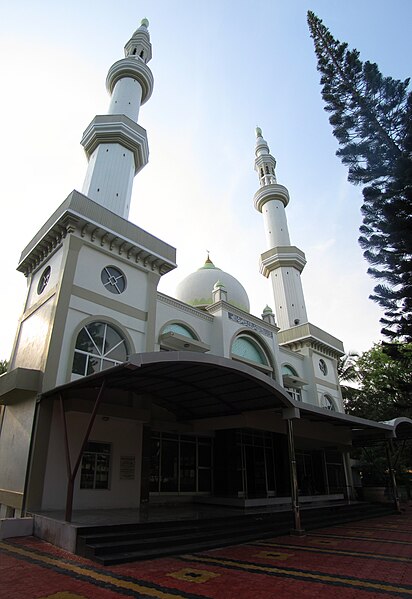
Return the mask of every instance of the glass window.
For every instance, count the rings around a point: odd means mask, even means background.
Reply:
[[[201,468],[198,472],[198,491],[201,492],[210,492],[211,490],[212,483],[211,478],[211,469]]]
[[[126,278],[124,274],[117,268],[112,266],[106,266],[101,273],[101,279],[102,283],[107,290],[114,294],[121,294],[125,290],[126,286]]]
[[[110,462],[111,448],[110,444],[106,443],[88,442],[82,457],[80,488],[83,489],[109,489],[109,480]]]
[[[212,439],[190,435],[182,435],[171,433],[153,431],[151,441],[151,455],[150,488],[151,492],[185,493],[210,492],[212,483]]]
[[[287,375],[298,376],[296,370],[292,367],[288,365],[283,365],[282,368],[282,375]]]
[[[162,334],[170,332],[173,332],[192,339],[196,339],[192,332],[186,327],[180,324],[176,323],[172,323],[168,325],[162,330]]]
[[[161,472],[160,491],[167,492],[174,492],[178,491],[178,451],[179,447],[177,441],[167,440],[163,440],[162,444],[161,465]]]
[[[295,401],[302,401],[302,391],[300,387],[293,387],[285,385],[285,381],[284,380],[285,389],[289,394]],[[284,377],[291,376],[298,376],[296,370],[292,366],[288,365],[282,365],[282,374]]]
[[[232,354],[238,357],[243,358],[252,362],[268,366],[268,361],[266,356],[264,352],[258,344],[253,340],[245,336],[239,335],[234,341],[232,345]]]
[[[51,273],[51,267],[47,266],[43,272],[40,278],[37,289],[37,294],[39,295],[43,292],[47,285],[49,281]]]
[[[151,439],[151,446],[150,469],[150,484],[149,488],[151,492],[159,492],[160,458],[160,439],[153,435]]]
[[[196,444],[192,442],[191,443],[183,442],[180,445],[180,491],[185,492],[196,491]]]
[[[336,407],[334,402],[330,395],[325,394],[322,398],[321,403],[321,407],[332,411],[336,411]]]
[[[286,390],[292,398],[293,399],[296,401],[302,401],[302,393],[300,388],[289,387],[285,387]]]
[[[323,375],[326,376],[328,372],[327,366],[324,360],[322,359],[320,359],[319,362],[319,368]]]
[[[106,323],[98,322],[94,322],[85,326],[79,333],[76,342],[72,369],[72,373],[83,376],[92,374],[111,367],[126,361],[128,354],[125,339],[111,326]]]

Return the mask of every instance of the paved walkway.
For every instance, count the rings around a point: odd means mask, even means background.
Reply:
[[[102,567],[31,537],[0,542],[0,599],[113,599],[121,597],[168,599],[309,599],[334,597],[333,599],[412,598],[412,508],[404,513],[313,531],[303,537],[286,536],[194,554],[109,567]]]

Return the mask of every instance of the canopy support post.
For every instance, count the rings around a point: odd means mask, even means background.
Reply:
[[[65,522],[71,522],[72,518],[73,505],[74,485],[75,480],[81,461],[84,450],[89,439],[90,433],[95,420],[102,397],[105,385],[105,378],[103,381],[98,392],[94,405],[78,456],[73,470],[71,470],[70,455],[67,428],[67,424],[64,409],[64,404],[61,394],[60,397],[60,406],[64,432],[65,444],[66,463],[68,478],[65,513]]]
[[[393,491],[394,503],[395,508],[398,513],[401,513],[400,502],[397,486],[395,471],[393,467],[392,454],[392,449],[390,441],[386,441],[386,452],[389,472],[392,490]]]
[[[293,422],[291,418],[287,418],[286,421],[287,426],[288,448],[290,471],[290,479],[291,493],[292,507],[294,522],[294,529],[292,529],[291,533],[297,535],[304,535],[304,530],[301,525],[298,485],[297,474],[295,450],[294,445]]]

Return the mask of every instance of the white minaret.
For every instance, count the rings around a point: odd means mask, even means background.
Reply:
[[[275,173],[276,160],[270,153],[267,142],[263,139],[261,128],[256,128],[255,168],[259,177],[260,189],[254,194],[254,204],[256,209],[263,214],[266,238],[268,250],[261,255],[261,271],[264,276],[271,278],[273,289],[277,322],[278,326],[283,330],[307,322],[307,317],[304,297],[300,275],[306,263],[304,253],[296,247],[291,245],[288,229],[285,208],[289,202],[289,192],[284,186],[277,184]]]
[[[134,176],[147,164],[149,153],[146,131],[137,122],[140,108],[151,96],[153,89],[153,75],[147,64],[152,57],[152,53],[147,19],[143,19],[140,26],[125,46],[125,58],[113,64],[107,75],[106,84],[111,99],[107,115],[96,116],[85,131],[81,142],[89,159],[89,163],[82,191],[86,196],[124,218],[128,218]]]

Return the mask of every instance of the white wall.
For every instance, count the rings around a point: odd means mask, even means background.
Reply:
[[[111,443],[110,489],[100,489],[92,490],[80,489],[80,467],[75,483],[73,509],[134,508],[139,507],[140,501],[141,453],[142,437],[142,424],[138,421],[110,417],[106,422],[98,414],[90,436],[90,440],[105,443]],[[65,505],[67,488],[66,461],[64,447],[64,439],[59,408],[57,401],[54,408],[43,493],[42,510],[64,509]],[[89,419],[89,415],[77,412],[69,412],[67,416],[67,422],[72,468],[76,460]],[[136,460],[135,480],[120,480],[120,456],[135,456]]]
[[[0,438],[0,488],[3,489],[22,493],[24,490],[27,462],[30,445],[33,417],[35,408],[36,398],[34,397],[29,399],[20,401],[11,406],[5,406]]]
[[[114,299],[122,304],[144,310],[148,310],[147,287],[147,276],[144,271],[132,266],[126,261],[118,260],[114,257],[87,245],[83,245],[79,252],[78,261],[74,278],[73,283],[83,289],[98,293],[114,301]],[[113,294],[104,287],[101,281],[101,270],[107,266],[113,266],[121,270],[126,277],[127,283],[125,291],[120,294]]]

